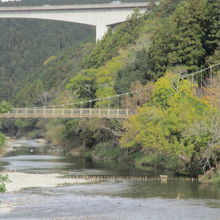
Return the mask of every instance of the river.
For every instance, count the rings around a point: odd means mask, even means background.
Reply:
[[[66,185],[57,187],[45,188],[30,188],[21,190],[17,192],[0,194],[0,219],[71,219],[82,220],[86,219],[97,220],[184,220],[220,220],[220,188],[208,185],[182,181],[170,181],[166,184],[155,181],[115,180],[111,180],[98,183],[94,183],[77,185]],[[66,156],[61,153],[56,153],[48,151],[46,147],[32,141],[24,140],[18,142],[18,146],[15,150],[0,158],[0,170],[15,170],[21,172],[42,174],[49,173],[56,173],[70,176],[79,175],[140,176],[157,176],[162,173],[160,170],[149,168],[145,170],[139,170],[128,164],[115,162],[95,162],[88,158]],[[165,173],[171,176],[172,173]]]

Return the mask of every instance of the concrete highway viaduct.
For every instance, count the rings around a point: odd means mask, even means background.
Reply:
[[[11,7],[0,7],[0,18],[21,18],[38,19],[42,19],[62,21],[78,23],[84,24],[91,25],[96,27],[96,40],[100,40],[104,35],[108,29],[109,26],[114,26],[120,23],[125,21],[132,13],[135,8],[139,8],[140,12],[145,12],[147,8],[147,2],[140,3],[124,3],[112,4],[114,3],[107,4],[73,5],[51,5],[33,6]]]

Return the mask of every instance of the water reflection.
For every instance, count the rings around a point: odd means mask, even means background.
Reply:
[[[176,181],[170,181],[166,184],[163,184],[158,181],[129,181],[125,180],[117,181],[105,181],[98,184],[90,184],[67,186],[63,186],[52,188],[45,188],[25,189],[17,193],[1,194],[0,215],[0,219],[37,219],[68,219],[85,220],[83,219],[98,220],[108,219],[111,220],[141,220],[145,219],[156,220],[160,219],[163,220],[219,220],[220,212],[220,188],[207,185],[201,185],[196,183]],[[69,175],[102,175],[125,176],[157,176],[163,173],[161,170],[150,168],[144,171],[136,168],[133,165],[125,163],[93,161],[89,158],[66,156],[60,153],[55,153],[49,152],[47,148],[42,146],[37,146],[32,144],[31,146],[26,145],[22,147],[17,147],[15,151],[9,153],[4,157],[0,158],[0,169],[9,169],[15,166],[17,171],[36,173],[61,173]],[[172,177],[172,172],[167,174]]]
[[[25,145],[25,147],[19,147],[14,151],[10,152],[4,157],[0,158],[0,169],[14,170],[18,171],[34,173],[59,173],[66,174],[70,176],[81,175],[91,175],[130,176],[149,176],[154,177],[164,173],[163,171],[152,168],[145,170],[136,169],[133,165],[125,163],[120,163],[112,161],[102,162],[104,161],[94,161],[90,158],[66,156],[61,153],[53,153],[48,151],[48,148],[35,144],[31,142],[31,146]],[[158,181],[112,181],[114,182],[109,181],[104,183],[85,186],[74,186],[73,188],[69,187],[68,190],[72,190],[71,193],[78,193],[78,191],[86,195],[102,195],[117,196],[135,198],[161,197],[168,198],[190,198],[205,199],[203,198],[212,199],[220,199],[220,189],[217,187],[189,182],[173,181],[169,181],[168,184],[163,184]],[[34,151],[30,151],[33,145],[35,146]],[[166,172],[171,177],[172,173]]]
[[[111,161],[104,162],[102,161],[94,161],[90,158],[66,156],[61,153],[57,153],[49,152],[46,147],[35,147],[34,149],[31,147],[22,147],[16,148],[16,150],[8,153],[4,158],[0,158],[0,170],[4,169],[9,170],[11,169],[24,172],[43,173],[56,173],[58,172],[67,173],[71,175],[100,175],[123,176],[157,176],[165,172],[157,169],[151,168],[147,170],[141,170],[136,168],[130,164]],[[173,173],[167,173],[171,176]]]

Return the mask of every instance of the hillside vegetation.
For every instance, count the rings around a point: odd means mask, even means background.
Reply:
[[[194,1],[184,0],[186,1],[163,1],[159,7],[152,5],[152,12],[148,15],[141,15],[136,11],[127,22],[119,26],[113,33],[109,31],[102,41],[98,43],[92,52],[87,56],[82,65],[82,69],[77,75],[73,77],[67,85],[79,99],[98,98],[129,91],[140,83],[147,86],[152,82],[156,82],[152,89],[150,100],[144,107],[140,108],[139,113],[128,121],[122,126],[121,122],[115,121],[97,120],[64,122],[64,133],[71,137],[75,136],[87,147],[94,150],[96,157],[100,154],[100,158],[108,157],[125,159],[123,151],[117,147],[121,146],[127,154],[126,158],[136,158],[136,165],[154,164],[158,166],[175,170],[179,173],[191,175],[196,175],[216,165],[219,159],[219,144],[218,129],[210,131],[209,127],[219,116],[216,110],[198,98],[190,83],[183,81],[176,86],[176,81],[179,74],[186,74],[219,62],[219,30],[220,25],[219,18],[220,1]],[[188,106],[187,112],[184,106]]]
[[[0,36],[0,77],[0,99],[5,100],[11,100],[16,95],[17,89],[23,88],[23,80],[30,76],[33,72],[37,70],[49,56],[56,55],[63,50],[78,44],[89,35],[93,35],[95,40],[95,33],[93,28],[82,25],[70,23],[51,21],[42,21],[19,19],[0,19],[0,29],[2,34]]]
[[[0,100],[13,100],[17,92],[22,88],[25,82],[22,81],[31,75],[36,74],[35,71],[40,72],[38,69],[48,57],[57,55],[64,50],[71,47],[74,47],[89,37],[89,41],[95,42],[95,27],[91,27],[91,26],[65,22],[25,19],[0,19],[0,31],[1,31],[0,40]],[[18,2],[0,3],[0,7],[3,6],[48,5],[65,4],[82,4],[107,3],[112,2],[107,0],[86,0],[82,1],[76,0],[33,0],[25,0]],[[128,0],[123,2],[129,2]]]

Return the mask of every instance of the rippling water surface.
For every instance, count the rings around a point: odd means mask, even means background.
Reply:
[[[133,181],[124,180],[120,181],[107,181],[96,184],[88,184],[69,186],[63,186],[52,188],[39,188],[25,189],[15,193],[8,193],[0,195],[0,219],[75,219],[79,220],[83,219],[102,220],[108,219],[113,220],[119,219],[132,220],[193,220],[220,220],[220,189],[216,187],[194,183],[177,181],[164,184],[157,181]],[[0,158],[0,169],[14,170],[23,172],[34,173],[58,173],[70,175],[97,175],[134,176],[157,176],[163,172],[150,168],[144,171],[136,169],[132,166],[124,163],[108,162],[95,162],[90,159],[86,158],[67,157],[63,155],[59,154],[48,153],[45,147],[33,141],[24,141],[17,142],[16,151],[11,152],[4,157]],[[173,173],[167,173],[169,176]]]

